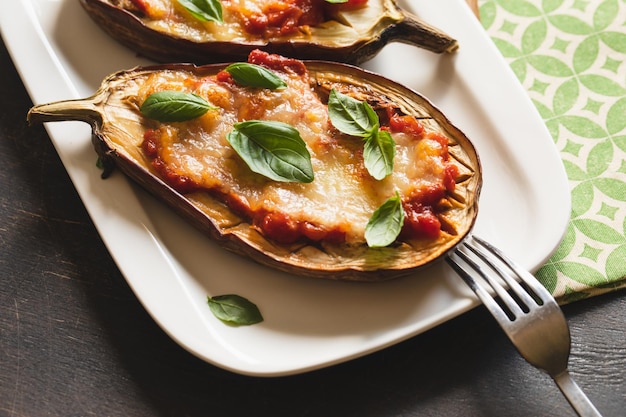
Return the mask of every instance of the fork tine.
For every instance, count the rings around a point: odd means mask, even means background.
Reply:
[[[523,281],[526,286],[530,288],[536,297],[543,303],[553,299],[552,295],[548,291],[545,287],[538,282],[529,272],[520,266],[514,261],[508,257],[499,249],[488,242],[477,236],[472,236],[470,237],[495,255],[501,261],[505,264]]]
[[[524,314],[517,301],[513,299],[502,285],[497,280],[494,275],[490,274],[481,267],[478,263],[473,261],[462,249],[458,251],[459,256],[480,275],[483,280],[493,289],[499,298],[502,305],[501,308],[505,309],[505,312],[510,321],[518,317]],[[491,263],[487,261],[485,263],[497,273],[500,271]],[[464,243],[464,247],[469,249],[471,252],[475,252],[469,244]]]
[[[446,258],[446,262],[453,268],[466,283],[501,325],[509,320],[509,318],[505,312],[486,289],[475,280],[470,272],[469,272],[461,265],[464,263],[468,265],[472,270],[479,270],[480,267],[457,248]]]
[[[528,310],[539,304],[531,295],[527,290],[522,287],[512,274],[523,280],[522,273],[525,272],[518,267],[500,251],[496,248],[479,238],[472,236],[471,238],[475,240],[479,245],[474,244],[471,240],[465,241],[465,246],[478,256],[484,262],[499,275],[508,286],[511,292],[514,293],[519,302]],[[509,269],[505,270],[495,263],[494,256]],[[544,299],[541,299],[541,304],[545,303]],[[533,296],[535,291],[531,291]]]

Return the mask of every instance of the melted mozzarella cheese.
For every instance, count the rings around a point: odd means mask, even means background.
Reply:
[[[210,79],[196,80],[181,80],[170,78],[166,73],[150,79],[141,91],[137,101],[142,102],[151,92],[173,88],[196,93],[204,97],[218,109],[190,122],[161,125],[162,159],[173,172],[187,176],[208,189],[236,197],[254,212],[281,212],[298,221],[305,221],[322,227],[327,230],[339,229],[346,231],[346,242],[363,242],[366,224],[376,209],[397,191],[406,197],[419,188],[440,185],[444,177],[443,149],[438,141],[425,138],[420,140],[403,133],[392,133],[396,144],[395,165],[393,173],[382,181],[375,180],[366,172],[362,157],[363,139],[339,134],[330,124],[326,105],[321,102],[308,83],[308,79],[294,74],[279,73],[289,87],[278,91],[238,87]],[[296,128],[309,149],[315,177],[312,183],[292,183],[272,181],[252,172],[227,142],[226,137],[235,122],[252,119],[281,121]]]

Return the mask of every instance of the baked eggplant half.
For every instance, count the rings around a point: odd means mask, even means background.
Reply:
[[[200,64],[245,60],[251,50],[258,49],[295,58],[337,61],[358,64],[375,56],[387,43],[396,41],[418,46],[437,53],[452,52],[459,47],[456,40],[400,8],[393,0],[249,0],[245,1],[225,0],[79,0],[88,14],[105,32],[115,39],[143,56],[159,62],[189,62]]]
[[[169,64],[121,71],[108,77],[93,97],[34,106],[28,113],[29,123],[75,120],[91,123],[94,146],[107,177],[115,166],[227,249],[243,254],[265,265],[296,274],[342,280],[381,281],[409,273],[441,257],[467,235],[475,222],[482,172],[476,151],[466,136],[423,96],[382,76],[347,64],[321,61],[302,61],[254,50],[246,62],[197,66],[190,64]]]

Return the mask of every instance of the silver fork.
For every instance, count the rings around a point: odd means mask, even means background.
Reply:
[[[495,247],[482,239],[470,235],[447,256],[446,260],[468,285],[492,314],[519,352],[529,363],[550,375],[579,416],[601,416],[599,412],[572,378],[567,370],[571,344],[569,328],[563,313],[553,297],[536,279],[531,273],[520,267]],[[479,275],[488,286],[473,277]]]

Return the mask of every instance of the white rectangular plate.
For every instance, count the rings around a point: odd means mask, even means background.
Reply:
[[[90,141],[90,127],[78,122],[48,124],[48,132],[97,229],[136,296],[163,330],[190,352],[215,365],[242,374],[272,376],[300,373],[358,357],[414,336],[470,309],[477,303],[461,281],[441,262],[413,276],[379,284],[358,284],[301,278],[270,270],[222,250],[118,173],[105,181],[100,179]],[[484,165],[484,184],[476,233],[499,246],[531,270],[538,268],[554,250],[566,229],[570,206],[568,185],[562,165],[548,132],[517,80],[462,0],[441,0],[406,4],[402,6],[457,38],[462,46],[456,54],[439,56],[407,45],[391,44],[365,66],[425,94],[451,118],[475,143]],[[104,77],[113,72],[148,63],[107,37],[88,17],[77,0],[22,0],[0,2],[0,23],[3,37],[34,104],[90,96],[98,87]],[[211,315],[205,298],[229,293],[242,295],[258,305],[265,319],[262,324],[237,328],[224,325]]]

